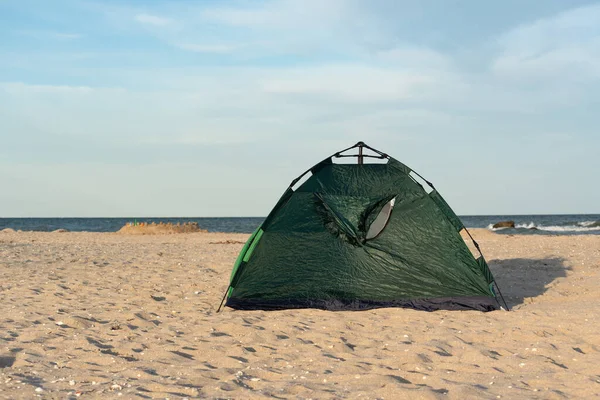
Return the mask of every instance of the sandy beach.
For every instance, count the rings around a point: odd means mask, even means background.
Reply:
[[[311,310],[215,312],[226,287],[233,262],[248,235],[205,233],[140,236],[99,233],[0,232],[0,399],[131,398],[253,398],[476,399],[553,399],[598,397],[600,393],[600,236],[504,235],[476,229],[472,235],[478,240],[512,312],[440,311],[431,313],[394,308],[355,312],[331,312]]]

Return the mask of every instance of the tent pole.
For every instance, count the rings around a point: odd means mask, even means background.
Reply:
[[[358,143],[343,150],[337,152],[321,161],[322,162],[329,159],[340,156],[340,154],[352,149],[358,147],[360,153],[358,158],[359,160],[359,164],[363,164],[362,160],[365,156],[362,155],[363,146],[364,147],[378,154],[384,158],[391,158],[387,154],[382,152],[367,145],[363,142],[358,142]],[[303,177],[312,170],[314,166],[307,170],[295,179],[290,183],[289,188],[291,188]],[[318,162],[315,166],[319,164]]]
[[[231,286],[229,284],[228,286],[223,297],[219,306],[216,312],[219,313],[223,304],[224,303],[228,293]]]
[[[510,311],[510,309],[506,302],[498,285],[494,279],[494,285],[495,285],[505,306],[507,311]]]
[[[464,228],[465,232],[466,232],[472,241],[474,245],[478,251],[481,257],[483,257],[483,255],[480,248],[478,244],[474,239],[471,234],[465,226]],[[496,281],[494,280],[494,284],[505,306],[507,311],[511,311],[507,304]]]
[[[361,145],[359,145],[359,149],[358,164],[361,165],[363,164],[363,146]]]

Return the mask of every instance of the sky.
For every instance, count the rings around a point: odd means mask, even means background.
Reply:
[[[254,0],[234,1],[0,0],[0,217],[265,216],[292,180],[322,159],[361,140],[393,156],[433,182],[458,215],[600,213],[600,2],[555,0],[506,0],[499,2],[472,0]]]

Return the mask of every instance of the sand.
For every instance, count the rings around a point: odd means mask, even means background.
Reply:
[[[536,399],[588,398],[600,395],[600,290],[600,236],[508,236],[481,230],[473,230],[513,312],[440,311],[430,313],[404,309],[382,309],[358,312],[331,312],[312,310],[214,312],[226,287],[232,264],[247,235],[203,233],[144,236],[133,236],[102,233],[58,233],[0,232],[0,398],[78,398],[271,398],[460,399],[477,398]]]

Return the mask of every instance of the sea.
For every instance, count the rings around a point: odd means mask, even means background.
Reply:
[[[25,231],[53,231],[59,229],[65,229],[69,231],[106,232],[116,232],[124,225],[131,222],[155,222],[174,223],[197,222],[200,227],[211,232],[246,233],[252,233],[262,222],[265,217],[192,217],[170,218],[161,217],[149,218],[142,218],[130,217],[128,218],[0,218],[0,230],[7,228]],[[600,235],[600,214],[573,214],[571,215],[498,215],[476,216],[461,216],[464,225],[468,228],[484,228],[504,234],[545,235]],[[514,221],[515,228],[494,229],[492,225],[502,221]]]

